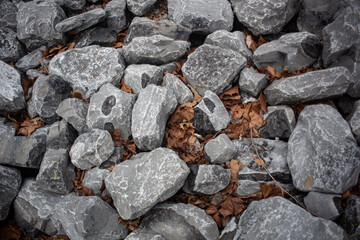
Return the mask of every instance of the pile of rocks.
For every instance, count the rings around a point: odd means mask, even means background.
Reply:
[[[270,0],[167,0],[168,20],[155,21],[142,16],[154,10],[156,0],[53,0],[1,0],[0,6],[0,113],[4,116],[0,118],[0,221],[6,220],[12,210],[18,225],[34,238],[43,232],[51,236],[65,234],[71,239],[275,239],[358,239],[360,235],[360,198],[354,195],[349,198],[345,210],[341,204],[341,195],[357,184],[360,170],[360,99],[360,41],[360,3],[355,0],[310,1],[283,0],[275,2]],[[193,126],[199,137],[226,129],[232,120],[219,95],[237,84],[242,94],[256,99],[263,91],[269,105],[263,118],[267,123],[259,131],[261,138],[243,138],[232,140],[225,134],[221,134],[204,145],[206,164],[187,165],[173,149],[164,148],[164,137],[168,120],[178,106],[192,101],[194,97],[189,85],[203,97],[194,108]],[[285,198],[275,197],[252,202],[242,214],[232,218],[221,233],[212,217],[200,208],[190,204],[165,202],[180,191],[190,194],[216,195],[227,187],[231,179],[231,171],[223,163],[236,158],[243,166],[237,176],[237,196],[248,196],[261,191],[259,183],[274,183],[268,172],[285,189],[298,191],[306,207],[314,216]],[[17,135],[12,123],[4,117],[24,109],[31,118],[39,117],[46,125],[27,136]],[[269,85],[265,74],[258,73],[257,69],[272,66],[276,72],[293,71],[312,66],[314,71],[276,80]],[[110,133],[116,130],[125,141],[133,139],[140,152],[120,164],[125,148],[115,146]],[[74,37],[75,48],[58,54],[50,60],[40,60],[46,47],[63,44]],[[93,196],[78,196],[73,192],[76,169],[87,170],[82,184],[92,191]],[[245,34],[240,30],[246,29],[256,36],[263,35],[271,41],[258,47],[254,53],[247,47]],[[143,217],[140,226],[131,233],[118,221],[118,214],[124,221]],[[320,101],[330,103],[306,106],[297,119],[290,105],[298,103],[316,103]],[[192,37],[199,34],[206,37],[205,41],[184,59],[191,46]],[[25,99],[21,79],[25,77],[36,80]],[[173,61],[184,61],[181,70],[188,85],[171,73],[179,67]],[[128,29],[122,48],[112,48],[117,41],[116,34]],[[128,93],[118,89],[121,78],[133,91]],[[112,197],[115,209],[102,200],[101,195]],[[72,97],[71,91],[80,92],[89,102]],[[28,168],[38,172],[32,177],[21,178]],[[267,172],[253,160],[260,156],[264,160]],[[48,70],[48,76],[39,71],[40,66]],[[118,163],[112,171],[106,169]]]

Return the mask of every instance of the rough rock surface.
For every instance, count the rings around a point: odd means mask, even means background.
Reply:
[[[238,221],[238,218],[234,217],[233,216],[227,224],[226,224],[225,228],[221,231],[220,240],[233,240],[234,237],[236,233]]]
[[[259,183],[257,181],[247,180],[239,180],[238,182],[238,186],[236,194],[239,196],[247,196],[255,194],[259,192],[261,192],[261,188]]]
[[[77,138],[72,146],[70,153],[71,162],[77,167],[81,169],[81,170],[85,170],[95,166],[99,166],[110,157],[114,150],[114,144],[112,140],[111,136],[109,132],[105,130],[94,129],[89,132],[81,135]]]
[[[354,135],[359,143],[360,143],[360,100],[356,101],[353,107],[353,108],[352,112],[349,117],[348,122]]]
[[[171,89],[174,93],[176,97],[177,101],[179,105],[183,104],[187,102],[191,102],[192,101],[194,96],[193,95],[192,91],[177,77],[173,74],[169,73],[165,75],[165,77],[163,79],[163,84],[167,87]]]
[[[94,45],[98,45],[104,47],[113,47],[115,44],[117,39],[116,34],[116,32],[108,28],[102,27],[96,27],[91,29],[82,32],[77,35],[76,34],[75,43],[75,48],[81,48],[87,46]]]
[[[106,169],[115,165],[116,164],[120,164],[121,158],[123,157],[124,153],[124,146],[119,146],[121,147],[115,147],[114,150],[113,154],[104,162],[98,167],[101,169]]]
[[[50,61],[49,70],[50,74],[55,74],[60,76],[70,83],[74,90],[80,92],[84,98],[90,98],[92,94],[98,90],[104,83],[111,83],[115,85],[119,84],[121,78],[122,78],[125,65],[123,58],[119,52],[116,49],[97,46],[89,46],[87,47],[74,49],[58,54]]]
[[[340,226],[342,226],[346,232],[350,234],[351,238],[349,239],[358,239],[360,235],[360,198],[354,195],[352,195],[347,199],[346,204],[347,202],[347,208],[346,206],[344,214],[342,217],[340,222]]]
[[[341,195],[327,194],[315,192],[311,192],[305,197],[304,198],[304,203],[306,207],[311,213],[316,214],[316,215],[325,219],[331,220],[335,220],[336,218],[342,214],[343,210],[341,204]]]
[[[145,64],[132,64],[125,69],[124,82],[127,85],[131,88],[132,92],[136,94],[140,93],[140,91],[150,84],[158,85],[162,80],[163,76],[163,73],[161,68],[157,66],[153,65]]]
[[[222,164],[236,156],[237,150],[235,146],[231,141],[229,137],[225,134],[221,134],[207,143],[206,143],[204,147],[205,157],[209,162],[213,163]]]
[[[97,128],[107,130],[112,132],[117,128],[124,140],[128,140],[131,135],[131,112],[133,108],[135,101],[135,96],[129,93],[122,91],[109,83],[102,86],[98,92],[91,97],[86,120],[87,126],[91,129]]]
[[[314,105],[306,107],[301,113],[296,126],[288,141],[288,163],[291,173],[294,185],[298,189],[302,191],[316,191],[326,193],[342,194],[352,186],[356,185],[360,171],[359,156],[359,148],[348,124],[336,110],[328,105]]]
[[[125,29],[128,25],[128,21],[126,17],[126,0],[112,0],[112,1],[106,4],[105,10],[107,18],[106,19],[108,28],[115,31],[116,32],[120,32]]]
[[[16,31],[17,25],[16,15],[18,10],[14,3],[13,3],[9,0],[2,0],[0,3],[0,12],[2,13],[0,17],[0,27],[5,27],[10,28],[15,31]]]
[[[168,0],[168,12],[169,18],[178,24],[185,26],[189,28],[194,32],[209,34],[218,30],[225,30],[230,31],[233,27],[233,22],[234,16],[231,8],[231,4],[225,0],[197,0],[199,1],[185,0],[180,1],[174,0]]]
[[[79,134],[84,133],[88,131],[88,128],[86,124],[86,118],[89,104],[86,102],[82,100],[75,98],[67,98],[60,103],[56,111],[57,115],[64,119],[66,121],[70,124],[77,130]]]
[[[149,12],[151,10],[158,0],[126,0],[128,10],[137,16],[142,16]]]
[[[10,28],[0,27],[0,60],[7,62],[11,62],[11,61],[15,62],[21,58],[24,54],[24,51],[20,43],[17,39],[16,36],[16,32],[15,32],[11,29]]]
[[[124,239],[127,240],[166,240],[161,235],[155,234],[146,233],[132,232]]]
[[[239,86],[240,90],[241,90],[248,93],[254,97],[257,97],[264,88],[266,87],[267,83],[266,75],[258,73],[251,67],[252,68],[244,68],[241,72],[239,82]]]
[[[78,135],[75,129],[69,124],[64,120],[63,120],[56,122],[50,126],[49,132],[47,136],[46,143],[47,150],[48,149],[66,149],[71,148],[72,145],[74,141],[77,137]]]
[[[172,91],[165,87],[156,86],[152,84],[141,91],[135,104],[132,113],[132,117],[131,130],[133,138],[137,147],[143,150],[152,150],[161,146],[163,142],[164,134],[167,121],[169,117],[175,109],[177,105],[176,97]]]
[[[270,105],[287,104],[294,104],[300,101],[303,103],[318,100],[337,97],[342,95],[346,92],[353,80],[351,73],[344,67],[336,67],[334,68],[326,69],[302,74],[297,76],[279,79],[266,88],[264,92],[268,102]]]
[[[204,44],[195,50],[193,53],[188,56],[188,59],[182,67],[182,71],[187,81],[202,97],[208,89],[212,91],[217,95],[221,94],[235,79],[239,73],[246,65],[246,58],[239,53],[232,50],[207,44]]]
[[[86,0],[63,0],[64,6],[72,10],[82,10],[86,3]]]
[[[40,60],[42,57],[42,51],[45,51],[47,47],[43,46],[31,52],[20,59],[15,63],[16,68],[23,72],[25,72],[29,70],[29,69],[33,69],[38,68],[41,64]]]
[[[135,159],[119,164],[105,180],[106,187],[114,201],[115,206],[123,219],[134,219],[145,214],[147,212],[159,202],[161,202],[173,196],[183,185],[190,171],[186,164],[178,156],[174,151],[164,148],[158,148]]]
[[[93,195],[100,195],[101,193],[100,189],[102,186],[103,180],[111,173],[109,170],[105,169],[100,169],[96,167],[86,172],[85,174],[82,182],[83,186],[91,190]]]

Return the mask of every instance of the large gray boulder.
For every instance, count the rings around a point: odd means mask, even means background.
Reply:
[[[224,0],[197,0],[199,1],[187,0],[178,1],[176,0],[168,0],[168,14],[170,19],[176,23],[184,26],[190,28],[194,32],[205,34],[209,34],[218,30],[225,30],[229,31],[232,30],[234,17],[232,12],[231,5],[228,1]]]
[[[0,27],[0,60],[7,62],[15,62],[20,59],[23,55],[25,55],[24,51],[20,43],[17,39],[16,36],[16,32],[15,32],[11,29],[10,28]]]
[[[88,128],[86,124],[86,118],[88,110],[89,104],[86,102],[82,100],[75,98],[67,98],[61,102],[56,110],[56,114],[62,118],[76,129],[79,134],[84,133],[88,131]]]
[[[90,98],[92,94],[96,92],[104,83],[111,83],[115,85],[119,84],[125,68],[125,64],[122,56],[116,49],[97,46],[88,46],[88,47],[72,49],[57,55],[50,61],[49,68],[50,74],[55,74],[60,76],[70,83],[74,91],[79,91],[84,98]]]
[[[177,106],[177,101],[173,91],[165,87],[156,86],[152,84],[141,91],[135,104],[132,113],[132,117],[131,130],[133,138],[137,147],[143,150],[152,150],[162,146],[166,124],[169,117],[173,112]]]
[[[161,68],[157,66],[153,65],[145,64],[132,64],[125,69],[124,82],[125,84],[129,86],[134,94],[138,94],[141,90],[145,88],[150,84],[158,85],[162,80],[163,78],[163,73]]]
[[[184,161],[180,159],[174,151],[166,148],[159,148],[128,161],[119,164],[105,180],[106,187],[114,201],[114,204],[122,219],[134,219],[143,215],[158,203],[163,201],[174,195],[183,185],[190,171]]]
[[[187,81],[202,97],[208,89],[218,95],[222,93],[228,87],[229,87],[236,78],[240,72],[245,66],[247,62],[246,58],[238,52],[229,49],[207,44],[205,44],[197,48],[192,54],[188,55],[188,59],[182,67],[182,71]]]
[[[149,12],[154,6],[158,0],[126,0],[128,10],[137,16],[142,16]]]
[[[225,134],[221,134],[207,143],[206,143],[204,147],[205,157],[209,162],[213,163],[222,164],[236,156],[237,150],[236,146],[232,143],[229,137]]]
[[[301,112],[296,126],[288,141],[288,156],[287,158],[293,181],[295,187],[302,191],[314,191],[328,193],[342,194],[351,187],[357,184],[360,168],[360,155],[359,148],[348,124],[334,108],[328,105],[312,105],[307,107]]]
[[[16,112],[24,108],[25,108],[26,104],[23,89],[21,83],[20,75],[14,68],[2,61],[0,61],[0,86],[1,84],[0,93],[0,113],[4,114],[5,113],[11,113]]]
[[[360,100],[356,101],[353,107],[352,113],[350,115],[348,119],[348,122],[354,135],[359,143],[360,143]]]
[[[334,220],[342,214],[343,210],[341,204],[341,195],[330,194],[326,194],[317,192],[311,192],[305,197],[304,198],[304,203],[308,211],[309,211],[317,216],[330,220]]]
[[[82,32],[75,36],[75,48],[80,48],[92,45],[98,45],[104,47],[113,47],[116,43],[117,39],[116,32],[110,29],[111,28],[100,27],[96,27],[89,29]]]
[[[246,209],[240,217],[236,234],[233,239],[241,240],[260,239],[317,239],[321,240],[336,239],[346,239],[347,235],[341,227],[337,226],[334,222],[320,218],[314,217],[305,210],[291,202],[281,197],[274,197],[266,199],[251,202],[247,209]]]
[[[17,25],[16,15],[18,10],[15,4],[9,0],[2,0],[0,3],[0,12],[2,13],[0,17],[0,27],[5,27],[10,28],[15,31],[16,31]]]
[[[106,16],[107,27],[116,32],[120,32],[125,29],[128,25],[128,21],[126,15],[126,0],[112,0],[111,2],[107,3],[105,8]]]
[[[163,85],[164,85],[169,88],[173,91],[175,95],[179,105],[183,104],[187,102],[191,102],[192,101],[194,97],[192,91],[177,77],[173,74],[169,73],[165,75],[163,79]]]
[[[274,34],[279,33],[282,29],[293,17],[298,11],[300,5],[300,1],[294,0],[275,0],[277,1],[269,0],[231,0],[235,15],[237,16],[237,19],[255,35]]]
[[[19,70],[23,72],[27,72],[29,69],[33,69],[38,68],[41,64],[40,60],[42,57],[42,51],[45,51],[47,47],[43,46],[37,49],[24,56],[16,62],[15,67]]]
[[[17,16],[17,36],[20,41],[24,43],[29,50],[34,50],[39,47],[43,45],[52,46],[57,44],[64,43],[65,39],[63,34],[55,30],[55,25],[62,21],[66,16],[64,12],[60,6],[56,4],[53,0],[35,0],[19,5]]]
[[[312,101],[338,97],[346,93],[350,85],[354,81],[350,72],[344,67],[336,67],[334,68],[326,69],[302,74],[297,76],[280,79],[274,82],[263,91],[270,105],[287,104],[294,104],[300,101],[303,103]]]
[[[123,91],[109,83],[102,86],[98,92],[91,97],[86,120],[87,126],[91,129],[95,128],[108,130],[108,131],[112,132],[116,129],[118,129],[123,139],[127,140],[131,135],[131,114],[135,101],[135,95],[130,94]]]

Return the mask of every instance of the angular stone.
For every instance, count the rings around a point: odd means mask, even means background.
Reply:
[[[228,186],[231,178],[231,169],[225,169],[218,165],[207,165],[203,164],[199,165],[197,164],[195,165],[191,165],[190,169],[191,171],[184,185],[183,190],[187,193],[193,194],[194,193],[210,195],[216,194]]]
[[[124,30],[128,25],[128,21],[126,17],[126,0],[112,0],[112,1],[106,4],[105,11],[107,16],[107,20],[106,18],[108,28],[116,32],[120,32]]]
[[[46,51],[46,47],[44,46],[41,47],[31,52],[20,59],[15,63],[16,68],[23,72],[27,72],[29,69],[33,69],[38,68],[41,64],[40,60],[42,57],[42,51]]]
[[[68,194],[73,190],[74,186],[73,182],[76,178],[75,169],[71,163],[69,158],[68,149],[48,149],[45,154],[42,162],[40,168],[39,172],[36,178],[36,182],[42,189],[59,194]]]
[[[71,97],[71,88],[68,82],[64,81],[62,77],[55,75],[50,75],[48,76],[42,76],[37,79],[33,87],[32,93],[32,97],[28,104],[28,110],[29,114],[32,118],[36,116],[40,116],[43,121],[47,123],[51,123],[59,120],[59,116],[55,113],[60,103],[65,99]]]
[[[151,10],[154,6],[158,0],[126,0],[128,10],[137,16],[142,16],[151,11]]]
[[[34,50],[39,47],[44,45],[51,46],[58,44],[64,43],[65,39],[63,34],[55,30],[55,25],[67,17],[61,7],[51,0],[35,0],[19,5],[17,16],[17,36],[20,41],[24,43],[29,50]]]
[[[337,226],[334,222],[320,218],[313,217],[312,215],[305,210],[291,202],[281,197],[272,197],[263,200],[251,202],[247,209],[243,213],[240,217],[236,234],[234,238],[243,240],[248,239],[314,239],[324,240],[333,239],[346,239],[347,235],[341,227]]]
[[[242,196],[242,197],[251,195],[255,194],[259,192],[261,192],[261,188],[258,182],[257,181],[247,180],[239,180],[238,183],[238,187],[236,193],[238,196]]]
[[[141,157],[119,164],[105,180],[106,187],[114,201],[114,204],[122,219],[134,219],[146,213],[159,202],[161,202],[173,196],[183,185],[190,171],[184,161],[182,161],[174,151],[166,148],[159,148],[144,154]]]
[[[188,51],[190,47],[190,43],[185,41],[179,40],[174,40],[170,38],[160,35],[156,35],[148,37],[137,37],[132,40],[129,44],[123,47],[123,53],[127,64],[154,64],[158,65],[167,63],[175,61],[182,56]]]
[[[125,239],[126,240],[167,240],[160,235],[156,234],[142,233],[136,232],[132,232],[132,233],[128,235]]]
[[[110,157],[114,150],[114,144],[112,140],[111,136],[109,132],[105,130],[94,129],[89,132],[81,135],[76,139],[73,145],[69,154],[71,159],[71,161],[74,165],[82,170],[85,170],[95,166],[99,166]]]
[[[294,0],[279,0],[275,2],[271,0],[231,0],[232,6],[239,22],[249,29],[254,35],[274,34],[279,33],[282,29],[293,17],[298,11],[301,2]]]
[[[267,83],[266,75],[258,73],[251,67],[252,68],[244,68],[241,72],[239,82],[239,86],[240,90],[244,91],[255,97],[257,97],[264,88],[266,87]]]
[[[103,8],[97,8],[96,9],[88,11],[89,12],[82,13],[66,19],[62,21],[55,25],[55,28],[57,32],[64,33],[70,31],[74,31],[79,32],[88,28],[102,21],[106,18],[106,14]]]
[[[10,28],[15,31],[16,31],[17,25],[16,15],[18,10],[15,4],[8,0],[2,0],[0,3],[0,12],[2,13],[0,17],[0,27],[3,27]]]
[[[165,72],[172,73],[173,71],[177,71],[178,68],[176,64],[174,63],[176,62],[171,62],[173,63],[164,64],[159,66],[162,70],[162,71],[165,75]]]
[[[343,194],[349,188],[357,184],[360,169],[359,158],[360,155],[359,148],[348,124],[336,110],[328,105],[312,105],[307,107],[301,112],[296,126],[288,141],[288,156],[287,158],[293,181],[295,187],[302,191],[315,191],[325,193]]]
[[[8,215],[11,203],[16,196],[20,188],[22,179],[20,171],[14,168],[4,166],[0,165],[0,221],[2,221],[6,219]]]
[[[274,139],[277,138],[284,139],[288,139],[295,127],[296,123],[294,111],[290,107],[283,105],[285,106],[269,106],[266,113],[263,118],[266,123],[259,131],[261,137],[264,138]]]
[[[316,100],[320,100],[330,98],[334,98],[342,95],[346,92],[353,80],[351,73],[344,67],[336,67],[334,68],[326,69],[302,74],[297,76],[280,79],[274,82],[263,91],[270,105],[287,104],[294,104],[300,101],[300,102],[304,103]]]
[[[352,237],[349,239],[357,239],[360,235],[360,198],[354,195],[352,195],[347,199],[346,204],[347,202],[347,207],[346,207],[343,215],[340,221],[340,227],[341,225],[344,229]]]
[[[82,100],[75,98],[67,98],[60,103],[56,111],[57,115],[59,116],[69,123],[77,130],[79,134],[84,133],[88,131],[88,127],[86,124],[86,118],[88,110],[89,104],[86,102]]]
[[[282,36],[277,40],[272,41],[264,44],[257,48],[254,53],[253,60],[255,64],[258,68],[270,66],[274,68],[276,72],[282,72],[286,66],[288,71],[292,71],[300,69],[309,66],[317,60],[321,52],[321,46],[320,39],[316,35],[306,32],[298,32],[294,33],[289,33]]]
[[[2,141],[6,139],[8,137],[15,136],[16,130],[12,121],[11,123],[7,118],[1,117],[0,118],[0,141]]]
[[[7,62],[11,62],[11,61],[15,62],[18,60],[25,54],[23,49],[20,43],[17,39],[16,36],[16,32],[15,32],[11,29],[10,28],[0,27],[0,60]]]
[[[191,204],[177,203],[161,203],[153,208],[142,221],[139,227],[135,231],[135,233],[160,234],[165,239],[188,239],[215,240],[219,239],[219,232],[215,221],[201,209]]]
[[[124,153],[124,146],[120,146],[122,147],[115,147],[114,150],[113,154],[109,157],[109,159],[102,163],[99,167],[99,169],[106,169],[115,165],[116,164],[120,164],[121,158],[123,157]]]
[[[133,138],[137,147],[143,150],[152,150],[162,146],[166,124],[169,117],[173,112],[177,105],[176,97],[172,91],[165,87],[161,87],[151,84],[141,91],[135,104],[132,113],[132,117],[131,130]]]
[[[134,64],[129,66],[125,69],[124,82],[127,85],[131,88],[133,93],[138,94],[143,89],[150,84],[154,84],[157,85],[161,82],[163,77],[163,73],[160,67],[152,65],[146,64]]]
[[[199,104],[195,106],[194,110],[194,114],[193,123],[196,132],[207,135],[226,128],[230,122],[230,117],[226,109],[221,101],[217,95],[211,91],[206,91],[203,98]]]
[[[64,6],[72,10],[82,10],[86,3],[86,0],[63,0],[64,4]]]
[[[0,93],[0,113],[13,113],[25,108],[26,104],[23,89],[21,84],[20,75],[14,68],[2,61],[0,61],[0,86],[1,84]]]
[[[192,54],[188,55],[188,59],[182,67],[182,71],[187,81],[199,94],[203,96],[207,90],[210,90],[219,96],[233,82],[240,72],[245,66],[247,61],[241,54],[232,50],[207,44],[205,44],[197,48]]]
[[[228,223],[226,224],[225,228],[221,231],[220,240],[233,240],[234,237],[236,233],[238,220],[236,217],[232,217]]]
[[[30,69],[26,72],[26,76],[30,79],[34,79],[43,75],[45,74],[41,73],[43,72],[37,69]],[[29,93],[31,92],[29,88]],[[31,98],[31,96],[28,97]]]
[[[353,107],[352,113],[350,115],[348,119],[348,122],[354,135],[359,143],[360,143],[360,100],[356,101]]]
[[[109,170],[105,169],[100,169],[96,167],[86,172],[84,178],[82,182],[83,186],[91,190],[92,194],[97,195],[99,196],[101,193],[100,188],[102,187],[103,181],[111,172]]]
[[[84,98],[90,98],[92,94],[96,92],[103,84],[108,83],[115,85],[119,84],[125,68],[125,64],[123,58],[116,49],[97,46],[88,46],[88,47],[72,49],[57,55],[51,60],[49,67],[50,74],[55,74],[60,76],[70,83],[74,91],[79,91]]]
[[[77,35],[76,34],[75,43],[75,48],[80,48],[92,45],[98,45],[104,47],[113,47],[117,41],[116,32],[108,28],[100,27],[96,27],[82,32]]]
[[[77,137],[78,134],[74,128],[64,120],[56,122],[55,123],[51,125],[46,141],[46,145],[47,149],[66,149],[70,148]]]
[[[163,84],[167,87],[171,89],[174,93],[176,97],[177,101],[179,105],[183,104],[187,102],[191,102],[192,101],[194,97],[192,91],[178,78],[173,74],[169,73],[165,75],[165,77],[163,79]]]
[[[339,216],[342,214],[343,210],[341,204],[341,195],[327,194],[316,192],[311,192],[305,197],[304,198],[304,203],[306,207],[311,213],[328,220],[334,220]]]
[[[222,164],[236,156],[237,150],[235,146],[231,141],[229,137],[225,134],[221,134],[207,143],[206,142],[204,149],[205,153],[205,157],[209,162],[213,163]]]
[[[225,30],[230,31],[233,27],[233,22],[234,16],[231,8],[231,4],[225,0],[197,0],[199,1],[187,0],[178,1],[176,0],[168,0],[168,10],[169,18],[176,23],[184,26],[190,28],[194,32],[209,34],[218,30]]]

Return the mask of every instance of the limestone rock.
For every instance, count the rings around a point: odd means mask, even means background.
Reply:
[[[360,143],[360,100],[356,101],[353,107],[353,108],[352,112],[349,117],[348,122],[354,135],[359,143]]]
[[[173,74],[169,73],[165,75],[165,76],[163,79],[163,84],[167,87],[171,89],[174,93],[178,102],[179,105],[183,104],[187,102],[191,102],[192,101],[194,96],[193,95],[192,91],[178,78]]]
[[[0,12],[2,13],[0,17],[0,27],[3,27],[10,28],[15,31],[16,31],[17,25],[16,15],[18,10],[17,9],[16,5],[9,0],[2,0],[0,3]]]
[[[24,51],[20,43],[17,39],[16,36],[16,32],[15,32],[11,29],[10,28],[0,27],[0,60],[7,62],[15,62],[20,59],[23,55],[25,55]]]
[[[88,131],[88,128],[86,124],[86,118],[89,104],[86,102],[82,100],[75,98],[67,98],[60,103],[56,111],[57,115],[64,119],[66,121],[70,124],[77,130],[79,134],[84,133]]]
[[[109,170],[105,169],[100,169],[96,167],[90,170],[85,173],[84,178],[82,182],[83,186],[91,190],[93,195],[100,195],[101,193],[100,188],[102,187],[103,181],[111,172]]]
[[[343,210],[341,204],[341,195],[327,194],[315,192],[311,192],[305,197],[304,198],[304,202],[306,207],[311,213],[316,214],[316,215],[325,219],[331,220],[335,220],[336,218],[342,214]]]
[[[126,0],[128,10],[137,16],[142,16],[149,12],[151,10],[158,0]]]
[[[266,87],[267,83],[266,75],[258,73],[251,67],[252,68],[244,68],[241,72],[239,82],[239,86],[240,90],[241,90],[248,93],[254,97],[257,97],[264,88]]]
[[[108,28],[100,27],[96,27],[91,29],[82,32],[77,35],[75,39],[75,48],[80,48],[92,45],[98,45],[104,47],[113,47],[117,41],[116,32]]]
[[[126,0],[112,0],[112,1],[106,4],[105,11],[107,16],[107,20],[106,18],[108,28],[116,32],[120,32],[125,29],[128,25],[128,21],[126,17]]]
[[[49,132],[47,136],[46,143],[47,150],[48,149],[67,149],[71,147],[74,141],[77,137],[77,133],[75,129],[69,124],[64,120],[63,120],[56,122],[50,126]]]
[[[131,88],[132,92],[136,94],[140,93],[141,90],[145,88],[150,84],[158,85],[162,80],[163,76],[163,72],[162,72],[160,67],[154,65],[144,64],[132,64],[125,69],[124,82],[127,85]]]
[[[226,134],[221,134],[207,143],[206,143],[204,148],[205,154],[205,158],[212,163],[222,164],[236,156],[237,150],[235,146]]]
[[[124,154],[124,146],[119,146],[121,147],[115,147],[114,150],[113,154],[104,162],[99,166],[99,169],[106,169],[115,165],[116,164],[120,164],[120,161]]]
[[[43,46],[31,52],[20,59],[15,63],[16,68],[23,72],[27,72],[29,69],[33,69],[38,68],[41,64],[40,60],[42,57],[42,51],[45,51],[47,47]]]
[[[64,6],[72,10],[82,10],[86,3],[86,0],[64,0]]]
[[[239,180],[238,183],[238,187],[236,193],[238,196],[242,196],[242,197],[251,195],[261,192],[261,188],[259,184],[259,182],[250,180]]]
[[[357,239],[360,235],[360,198],[354,195],[352,195],[347,199],[346,204],[347,202],[347,208],[346,206],[345,211],[340,221],[340,227],[341,225],[344,229],[351,237],[350,239]]]

